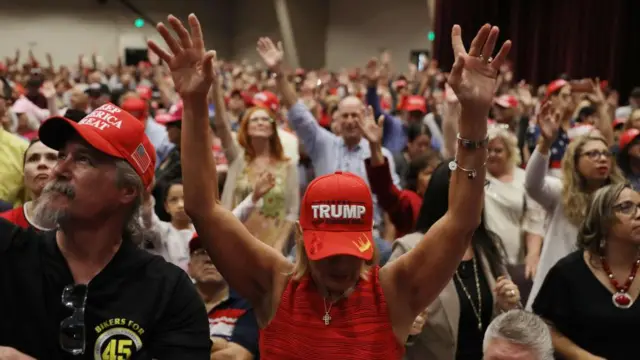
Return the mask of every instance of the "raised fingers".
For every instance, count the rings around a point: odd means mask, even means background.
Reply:
[[[163,49],[156,43],[152,40],[147,40],[147,44],[150,50],[166,63],[169,63],[171,59],[172,55],[170,53]]]
[[[488,37],[482,49],[482,54],[483,58],[487,60],[487,61],[492,57],[497,41],[499,33],[499,28],[495,26],[493,26],[490,30]]]
[[[168,20],[170,24],[180,39],[182,49],[183,48],[191,48],[193,45],[190,34],[184,26],[182,22],[176,17],[172,15],[169,15]]]
[[[158,31],[173,54],[178,54],[182,52],[182,48],[177,40],[173,36],[168,29],[163,23],[159,23],[156,27]]]
[[[494,68],[495,69],[499,71],[500,67],[503,65],[511,49],[512,43],[509,39],[503,43],[503,44],[498,53],[494,58],[491,64]]]
[[[482,54],[482,50],[485,43],[490,33],[491,27],[489,24],[484,24],[480,29],[475,37],[472,42],[469,49],[468,55],[474,57],[478,57]]]
[[[462,40],[461,29],[459,25],[454,25],[452,29],[451,37],[452,41],[452,47],[454,52],[454,56],[456,60],[460,53],[461,54],[466,54],[466,50],[464,46],[464,44]]]
[[[188,18],[188,22],[190,26],[191,38],[193,45],[196,49],[200,49],[204,50],[205,46],[204,45],[204,38],[201,26],[198,19],[194,14],[190,14]]]

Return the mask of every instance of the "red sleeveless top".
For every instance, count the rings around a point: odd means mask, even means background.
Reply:
[[[318,359],[341,360],[400,360],[404,352],[404,346],[398,342],[392,329],[386,301],[379,280],[379,266],[371,268],[368,280],[360,280],[351,294],[335,303],[330,309],[331,321],[329,325],[325,325],[323,318],[325,314],[323,299],[315,285],[308,275],[297,281],[290,279],[274,317],[268,325],[260,331],[260,356],[262,360],[291,360],[295,359],[312,360]]]

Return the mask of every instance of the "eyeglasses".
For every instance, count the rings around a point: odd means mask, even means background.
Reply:
[[[88,290],[87,285],[81,284],[70,284],[64,288],[61,299],[63,305],[68,308],[73,310],[73,314],[60,322],[60,345],[63,350],[74,355],[79,355],[84,354],[86,343],[84,316]]]
[[[598,160],[601,156],[607,158],[605,159],[609,159],[612,155],[611,151],[605,150],[601,150],[603,151],[597,150],[592,150],[584,152],[580,155],[586,156],[589,158],[588,159],[593,161]]]
[[[633,215],[637,214],[638,208],[640,204],[630,201],[624,201],[624,202],[614,205],[612,208],[616,211],[622,214],[627,215]]]

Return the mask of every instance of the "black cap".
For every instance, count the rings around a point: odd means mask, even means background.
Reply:
[[[93,83],[89,85],[89,86],[85,91],[85,92],[89,97],[96,98],[101,96],[104,95],[110,96],[111,92],[108,86],[104,84],[98,83]]]

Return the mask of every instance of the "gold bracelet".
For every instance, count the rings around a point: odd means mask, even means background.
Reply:
[[[464,172],[466,172],[469,179],[473,179],[476,178],[477,174],[477,170],[475,169],[468,169],[464,168],[458,164],[457,158],[454,158],[453,160],[449,162],[449,168],[451,171],[455,171],[457,169],[461,170]],[[485,167],[487,162],[487,158],[485,158],[485,160],[481,167]]]

